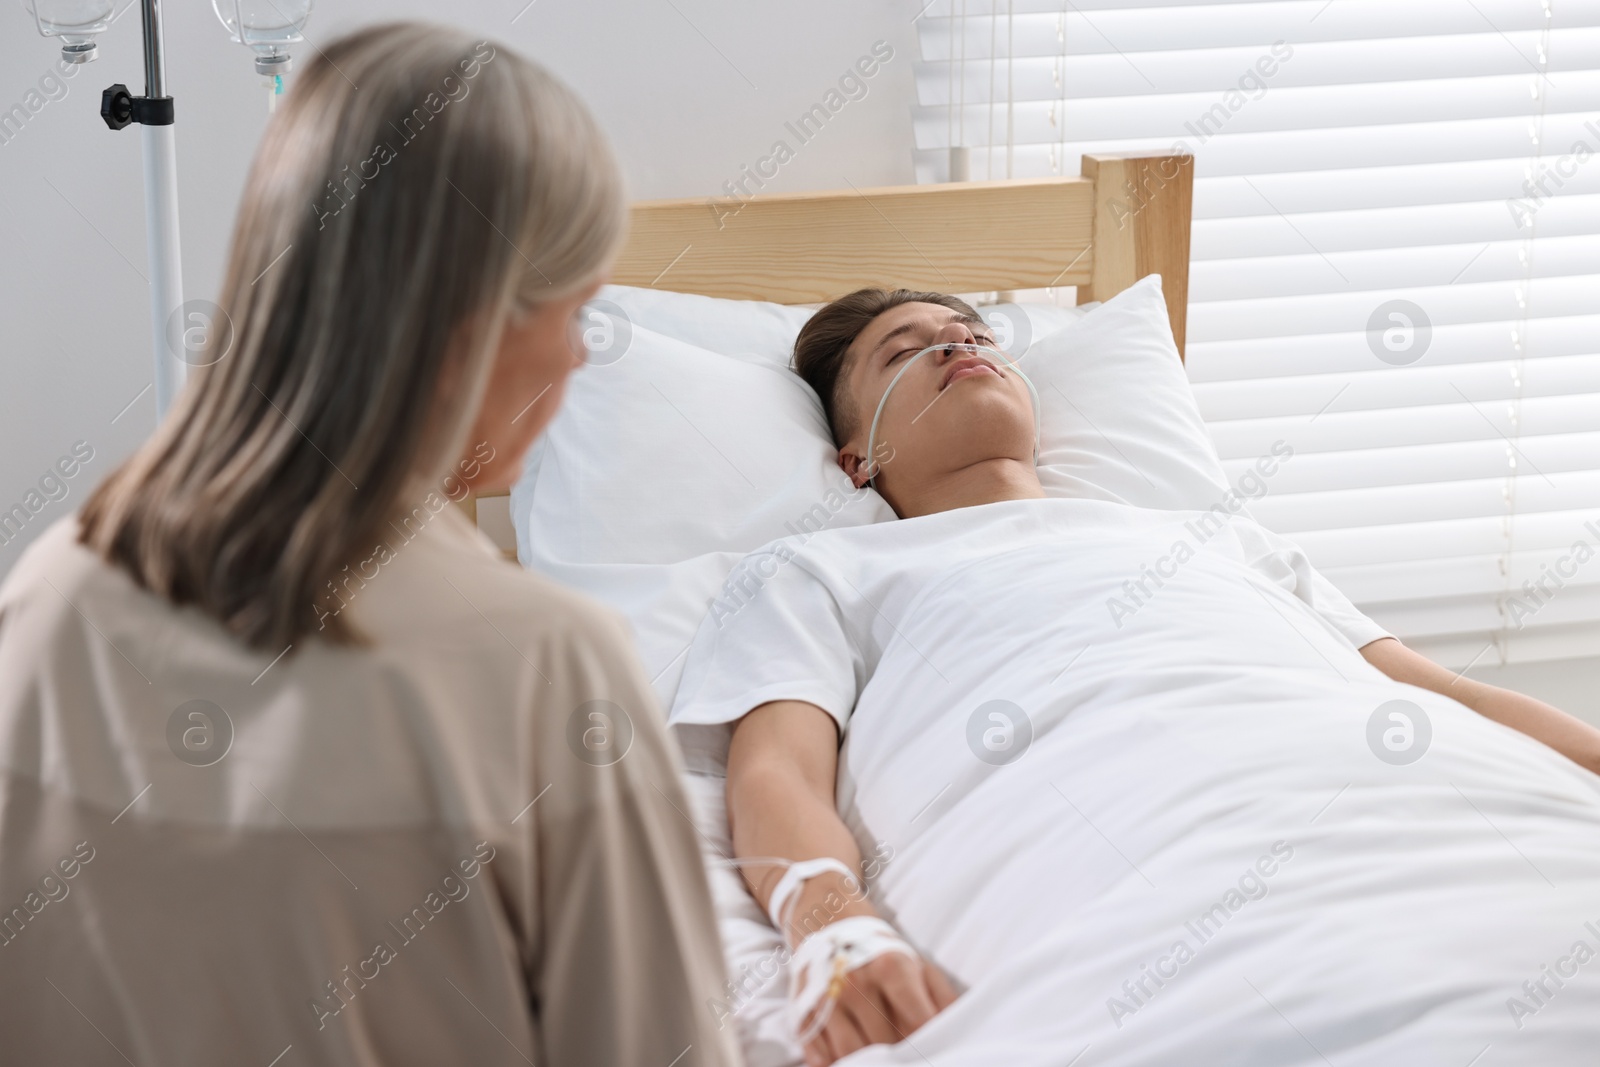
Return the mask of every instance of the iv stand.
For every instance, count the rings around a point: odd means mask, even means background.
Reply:
[[[173,99],[165,93],[165,67],[160,0],[141,0],[146,95],[135,98],[121,82],[104,90],[100,113],[110,128],[118,131],[133,123],[141,124],[148,257],[150,306],[155,377],[156,416],[158,424],[185,380],[187,365],[173,345],[183,345],[186,323],[175,320],[183,304],[177,189]]]

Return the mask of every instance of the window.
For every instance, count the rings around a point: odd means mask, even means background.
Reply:
[[[1425,654],[1456,667],[1590,655],[1600,651],[1600,2],[1557,0],[1303,0],[1228,3],[941,0],[921,19],[915,124],[919,181],[946,180],[952,145],[967,146],[971,178],[1075,174],[1084,151],[1185,148],[1197,156],[1186,367],[1230,476],[1282,439],[1295,449],[1252,510],[1264,524],[1294,539],[1362,609]]]

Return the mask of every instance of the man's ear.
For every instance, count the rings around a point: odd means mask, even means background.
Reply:
[[[851,480],[855,488],[859,489],[866,485],[875,472],[867,465],[863,457],[853,452],[846,446],[839,449],[837,456],[837,464]]]

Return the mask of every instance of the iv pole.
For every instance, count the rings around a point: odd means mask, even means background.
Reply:
[[[183,303],[176,169],[173,100],[167,93],[160,0],[140,0],[144,55],[145,96],[135,98],[121,82],[104,90],[100,112],[110,129],[119,130],[134,122],[142,126],[143,164],[156,413],[158,424],[185,380],[187,366],[175,346],[185,347],[187,323],[177,318]],[[204,319],[195,320],[210,328]]]

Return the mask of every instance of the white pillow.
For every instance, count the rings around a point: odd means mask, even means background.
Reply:
[[[586,366],[573,376],[563,408],[526,466],[523,489],[533,486],[529,547],[546,559],[585,564],[673,564],[711,552],[748,552],[783,534],[785,526],[833,489],[848,493],[853,488],[834,464],[819,402],[806,384],[781,361],[798,328],[797,320],[770,345],[713,350],[637,322],[632,325],[631,349],[614,363]],[[877,498],[857,494],[846,506],[845,522],[867,522],[886,517]],[[756,336],[729,329],[729,337]]]
[[[1218,455],[1200,414],[1172,336],[1159,274],[1149,275],[1062,329],[1035,341],[1019,363],[1038,389],[1041,404],[1039,478],[1049,496],[1114,500],[1145,508],[1203,510],[1218,502],[1230,487]]]
[[[591,305],[586,326],[592,361],[572,377],[563,408],[531,453],[511,501],[521,560],[527,565],[597,597],[627,614],[662,706],[671,707],[689,643],[710,602],[741,555],[819,519],[832,528],[893,519],[893,512],[873,489],[856,490],[838,467],[819,399],[790,368],[793,342],[810,309],[613,286]],[[1198,412],[1172,339],[1158,276],[1150,276],[1103,304],[1070,309],[1039,305],[1003,305],[983,310],[1035,382],[1041,401],[1041,481],[1049,494],[1116,500],[1151,508],[1207,508],[1227,489],[1226,479]]]
[[[707,607],[740,556],[783,535],[820,505],[831,527],[893,519],[893,512],[873,490],[857,491],[836,464],[819,399],[789,367],[794,340],[810,309],[609,286],[591,306],[585,326],[592,360],[572,376],[561,411],[533,449],[511,497],[520,558],[525,565],[593,595],[626,613],[663,709],[671,707],[686,650]]]

